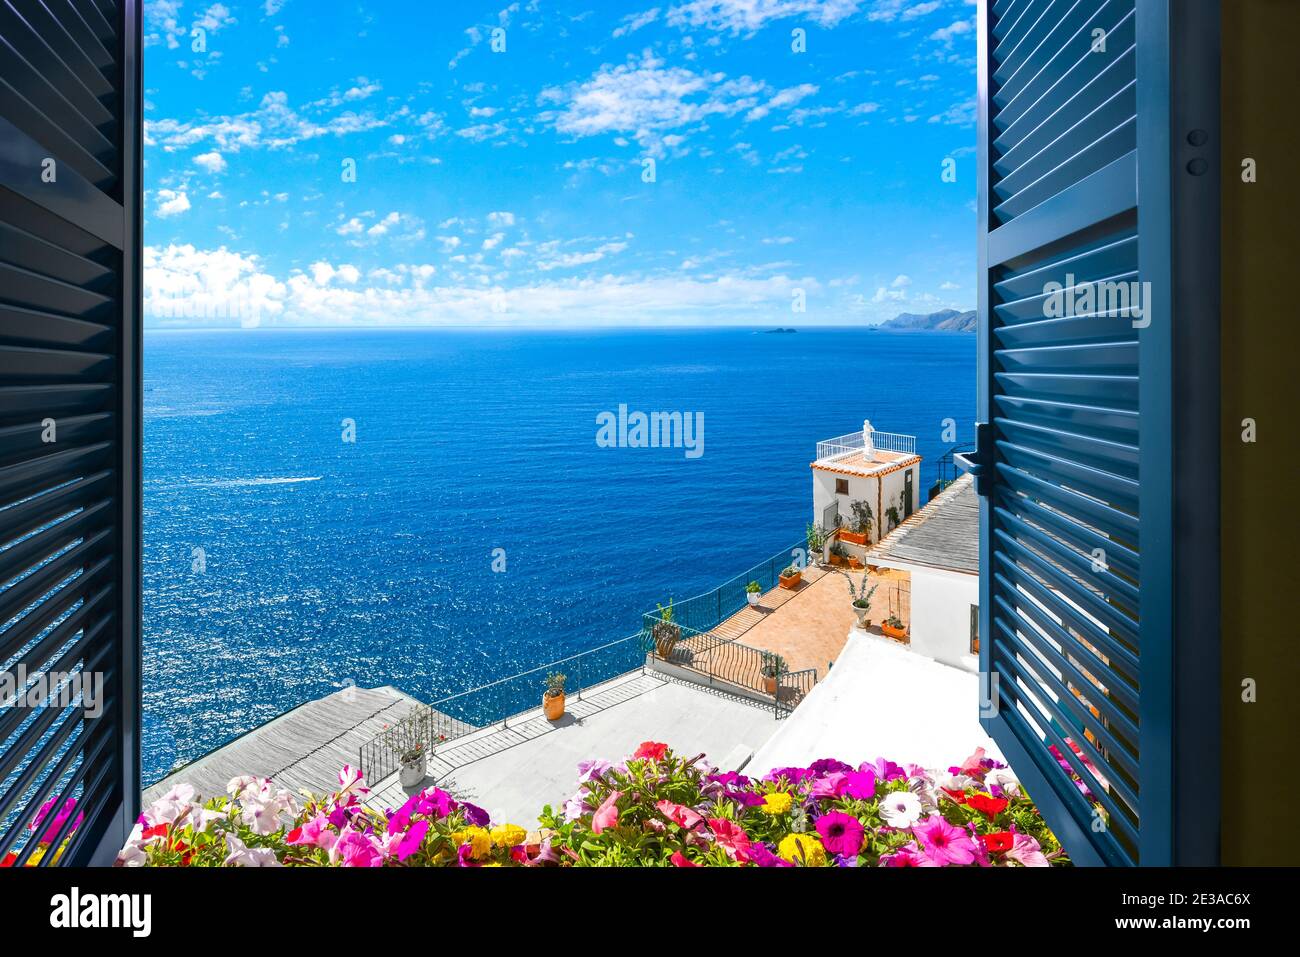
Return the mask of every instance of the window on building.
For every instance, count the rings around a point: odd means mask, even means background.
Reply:
[[[836,483],[835,490],[837,495],[847,495],[849,492],[847,479],[836,479]]]
[[[977,605],[971,604],[970,609],[969,648],[971,654],[979,654],[979,609]]]

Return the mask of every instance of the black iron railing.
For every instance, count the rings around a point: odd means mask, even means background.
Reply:
[[[564,673],[566,694],[580,700],[583,691],[644,665],[645,655],[642,633],[637,633],[571,656],[553,661],[472,689],[415,707],[405,720],[412,726],[408,729],[388,728],[360,747],[359,764],[368,781],[377,782],[398,769],[403,741],[412,737],[424,743],[426,755],[436,757],[438,748],[466,734],[496,724],[505,729],[513,719],[539,708],[548,674]]]
[[[648,615],[646,636],[649,660],[663,662],[699,676],[709,686],[745,693],[750,697],[770,698],[776,715],[787,714],[799,705],[817,682],[816,668],[790,672],[780,656],[726,638],[717,634],[684,627],[675,622],[667,622],[655,615]]]

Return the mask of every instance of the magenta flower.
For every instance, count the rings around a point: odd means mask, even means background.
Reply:
[[[820,816],[816,822],[816,828],[822,839],[822,843],[826,850],[832,854],[856,857],[860,851],[864,840],[864,827],[854,816],[838,811],[833,811]]]
[[[808,770],[817,775],[837,772],[842,773],[853,770],[852,766],[836,759],[827,758],[818,760],[810,764]]]
[[[879,866],[890,867],[915,867],[936,866],[919,849],[913,840],[893,853],[882,855],[879,861]]]
[[[860,772],[872,772],[878,780],[887,781],[907,777],[903,767],[894,762],[879,756],[875,762],[863,762],[859,767]]]
[[[458,809],[459,805],[451,797],[448,793],[438,788],[434,787],[425,789],[415,797],[415,810],[422,815],[440,818],[444,817]]]
[[[776,855],[762,842],[752,842],[750,849],[750,854],[754,863],[761,867],[794,867],[792,863]]]
[[[963,829],[949,824],[941,815],[933,815],[913,826],[912,830],[924,843],[926,856],[938,866],[957,865],[968,865],[974,862],[976,856],[974,843]]]
[[[876,776],[873,770],[864,771],[849,771],[844,776],[844,784],[841,795],[856,800],[869,800],[875,797],[876,785]]]
[[[397,843],[395,849],[395,855],[399,861],[404,861],[418,850],[421,846],[429,828],[429,822],[425,820],[420,820],[411,825]]]

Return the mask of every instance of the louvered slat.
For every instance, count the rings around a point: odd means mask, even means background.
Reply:
[[[106,863],[129,831],[138,803],[138,571],[139,88],[140,4],[78,0],[0,0],[0,670],[49,680],[43,701],[27,701],[0,711],[0,857],[13,852],[19,865],[39,857],[42,865]],[[103,711],[92,715],[80,694],[80,675],[103,680]],[[54,828],[52,814],[36,824],[43,803],[76,800],[78,813]],[[58,674],[72,699],[61,697]]]

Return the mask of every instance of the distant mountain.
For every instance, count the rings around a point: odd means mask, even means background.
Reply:
[[[930,314],[921,314],[903,313],[881,324],[879,328],[898,330],[934,330],[968,332],[976,331],[976,314],[974,310],[963,312],[951,309],[946,309]]]

